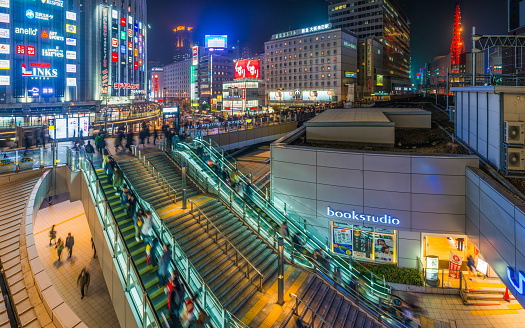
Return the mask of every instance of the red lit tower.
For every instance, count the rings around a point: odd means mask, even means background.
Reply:
[[[465,47],[461,33],[462,32],[460,8],[458,3],[456,3],[455,13],[454,20],[454,34],[451,47],[451,67],[453,73],[458,73],[459,69],[460,59],[460,55],[465,52]]]

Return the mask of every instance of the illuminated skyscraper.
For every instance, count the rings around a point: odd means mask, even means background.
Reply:
[[[192,58],[193,36],[193,27],[179,26],[173,30],[175,33],[174,54],[173,58],[175,62],[181,61]]]
[[[460,58],[463,53],[465,53],[465,46],[463,41],[462,34],[461,16],[459,4],[456,3],[455,13],[454,18],[454,34],[451,47],[451,65],[453,73],[459,73],[459,65],[462,64]]]

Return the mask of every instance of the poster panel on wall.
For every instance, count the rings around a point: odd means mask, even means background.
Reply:
[[[56,138],[58,139],[62,139],[67,138],[67,129],[66,125],[67,123],[65,118],[58,118],[60,119],[56,119]]]
[[[347,227],[334,226],[332,221],[332,251],[335,253],[347,255],[352,257],[352,249],[353,245],[352,240],[352,229]]]
[[[79,118],[80,124],[79,122],[79,127],[82,131],[83,132],[83,136],[88,136],[89,134],[90,117],[81,117]]]
[[[392,230],[376,228],[376,231],[374,245],[374,256],[376,261],[394,262],[394,236]]]
[[[449,279],[459,279],[462,262],[462,257],[450,251],[449,262]]]
[[[373,228],[369,227],[360,226],[354,228],[353,235],[353,258],[359,258],[373,260]]]
[[[78,118],[70,117],[68,120],[68,133],[67,131],[68,138],[73,138],[78,136]]]
[[[322,91],[318,90],[310,90],[308,91],[303,91],[303,100],[306,101],[331,101],[332,99],[333,92],[330,90],[326,90]]]

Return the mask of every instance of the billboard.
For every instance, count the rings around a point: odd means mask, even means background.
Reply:
[[[239,60],[235,62],[235,79],[241,79],[245,78],[252,79],[260,79],[260,60]]]
[[[313,90],[309,90],[311,91],[303,91],[303,101],[331,101],[332,99],[333,92],[331,90],[325,91]]]
[[[206,35],[205,38],[205,47],[208,48],[223,48],[221,49],[227,48],[227,35]]]
[[[277,91],[275,92],[271,92],[269,93],[269,97],[271,101],[289,101],[293,100],[294,91]]]

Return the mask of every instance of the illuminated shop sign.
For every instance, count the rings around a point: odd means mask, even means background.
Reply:
[[[0,44],[0,54],[10,54],[10,45],[6,44]]]
[[[516,273],[514,269],[510,267],[507,267],[507,276],[510,282],[517,293],[521,295],[524,295],[525,291],[525,275],[522,271],[518,271],[517,274],[517,283],[515,280]]]
[[[116,10],[112,10],[112,18],[114,19],[118,19],[119,15],[119,12]]]
[[[272,36],[272,40],[285,38],[286,37],[290,37],[298,35],[306,34],[321,31],[328,30],[332,28],[332,24],[330,22],[329,24],[325,24],[296,30],[286,32],[273,35]]]
[[[132,38],[133,37],[133,33],[132,29],[128,29],[128,37]]]
[[[0,38],[8,38],[6,39],[10,38],[10,30],[8,29],[0,29]],[[15,32],[16,34],[16,30],[15,28]],[[35,30],[35,34],[36,36],[36,32]]]
[[[140,89],[140,85],[138,84],[119,83],[118,83],[114,83],[114,89],[128,89],[132,90],[136,89]]]
[[[36,36],[38,30],[35,28],[20,28],[16,27],[15,30],[15,34],[29,35]],[[7,34],[7,38],[9,38],[9,32]],[[0,32],[1,34],[1,29]],[[8,31],[10,30],[6,30]]]
[[[128,49],[131,50],[133,49],[133,43],[132,42],[128,42]]]
[[[66,45],[71,46],[77,46],[77,40],[74,38],[66,38]]]
[[[76,21],[76,13],[72,12],[66,11],[66,19]]]
[[[10,0],[0,0],[0,7],[6,8],[10,8]]]
[[[128,16],[128,22],[129,24],[133,24],[133,17],[132,16]]]
[[[10,16],[9,14],[1,13],[0,14],[0,22],[3,23],[10,23]]]
[[[137,70],[138,68],[138,62],[135,61],[134,64],[134,69]]]
[[[112,38],[112,47],[117,47],[118,45],[118,39],[114,38]]]
[[[386,214],[381,217],[365,214],[361,214],[355,211],[350,212],[336,211],[333,210],[329,207],[327,207],[327,216],[332,217],[344,218],[348,219],[355,220],[372,223],[379,223],[391,225],[400,225],[400,220],[396,218],[392,218],[392,217]]]
[[[63,0],[41,0],[43,4],[47,4],[46,3],[50,5],[58,6],[59,7],[63,7]]]
[[[49,38],[49,34],[47,33],[48,32],[44,30],[41,35],[41,38]]]
[[[227,35],[206,35],[205,38],[205,47],[208,48],[227,48]]]
[[[42,56],[46,57],[50,57],[63,58],[64,56],[63,50],[58,48],[52,49],[42,49]]]
[[[109,8],[107,7],[102,7],[102,17],[101,40],[101,68],[102,84],[101,86],[102,90],[102,94],[107,94],[108,85],[109,79],[108,60],[109,35],[108,30],[108,24],[109,24],[108,20]]]
[[[32,63],[30,69],[27,69],[25,64],[23,62],[22,64],[22,76],[26,77],[49,78],[56,78],[58,75],[58,70],[56,69],[51,69],[48,64],[44,64]]]
[[[5,70],[9,70],[10,68],[10,60],[0,60],[0,69]]]
[[[76,26],[77,25],[67,24],[66,25],[66,31],[69,33],[76,34],[77,31]]]
[[[348,78],[356,78],[356,73],[354,72],[345,72],[345,77]]]
[[[135,57],[138,57],[138,49],[136,48],[135,47],[134,52]]]
[[[69,73],[75,73],[77,72],[76,67],[76,65],[74,64],[66,64],[66,72]]]
[[[53,31],[49,32],[49,39],[52,40],[60,41],[64,41],[64,37],[63,36],[59,36],[57,32],[51,32]]]
[[[54,89],[50,87],[45,87],[41,89],[35,86],[30,89],[28,89],[28,96],[31,97],[39,97],[41,93],[42,96],[49,96],[53,95],[54,91]]]
[[[126,40],[126,35],[125,31],[121,31],[120,34],[121,32],[121,40]]]
[[[192,48],[192,52],[193,56],[192,65],[197,65],[198,63],[198,47],[196,46]]]
[[[21,55],[25,55],[25,54],[33,56],[37,55],[36,54],[36,48],[32,46],[26,46],[28,47],[21,45],[17,45],[16,48],[16,54]],[[27,48],[27,52],[26,50]]]
[[[259,60],[239,60],[235,62],[235,79],[242,79],[246,78],[251,79],[259,79],[260,75],[259,76],[260,64]]]
[[[134,26],[135,31],[138,32],[139,26],[138,28],[138,24],[135,23]]]
[[[126,53],[126,46],[125,45],[121,45],[120,50],[121,53],[124,54]]]
[[[74,51],[66,51],[66,58],[69,59],[76,60],[76,52]]]
[[[113,62],[117,62],[118,60],[118,53],[114,52],[112,52],[112,60]]]
[[[10,76],[0,76],[0,85],[10,85]]]
[[[126,26],[126,18],[122,17],[121,18],[121,26]]]
[[[32,11],[34,10],[29,9],[27,10],[26,11],[26,18],[30,19],[34,19],[34,18],[46,21],[49,21],[53,19],[53,15],[45,13],[37,12]]]
[[[78,86],[77,85],[76,80],[76,78],[68,78],[66,79],[67,83],[67,86],[74,87]]]

